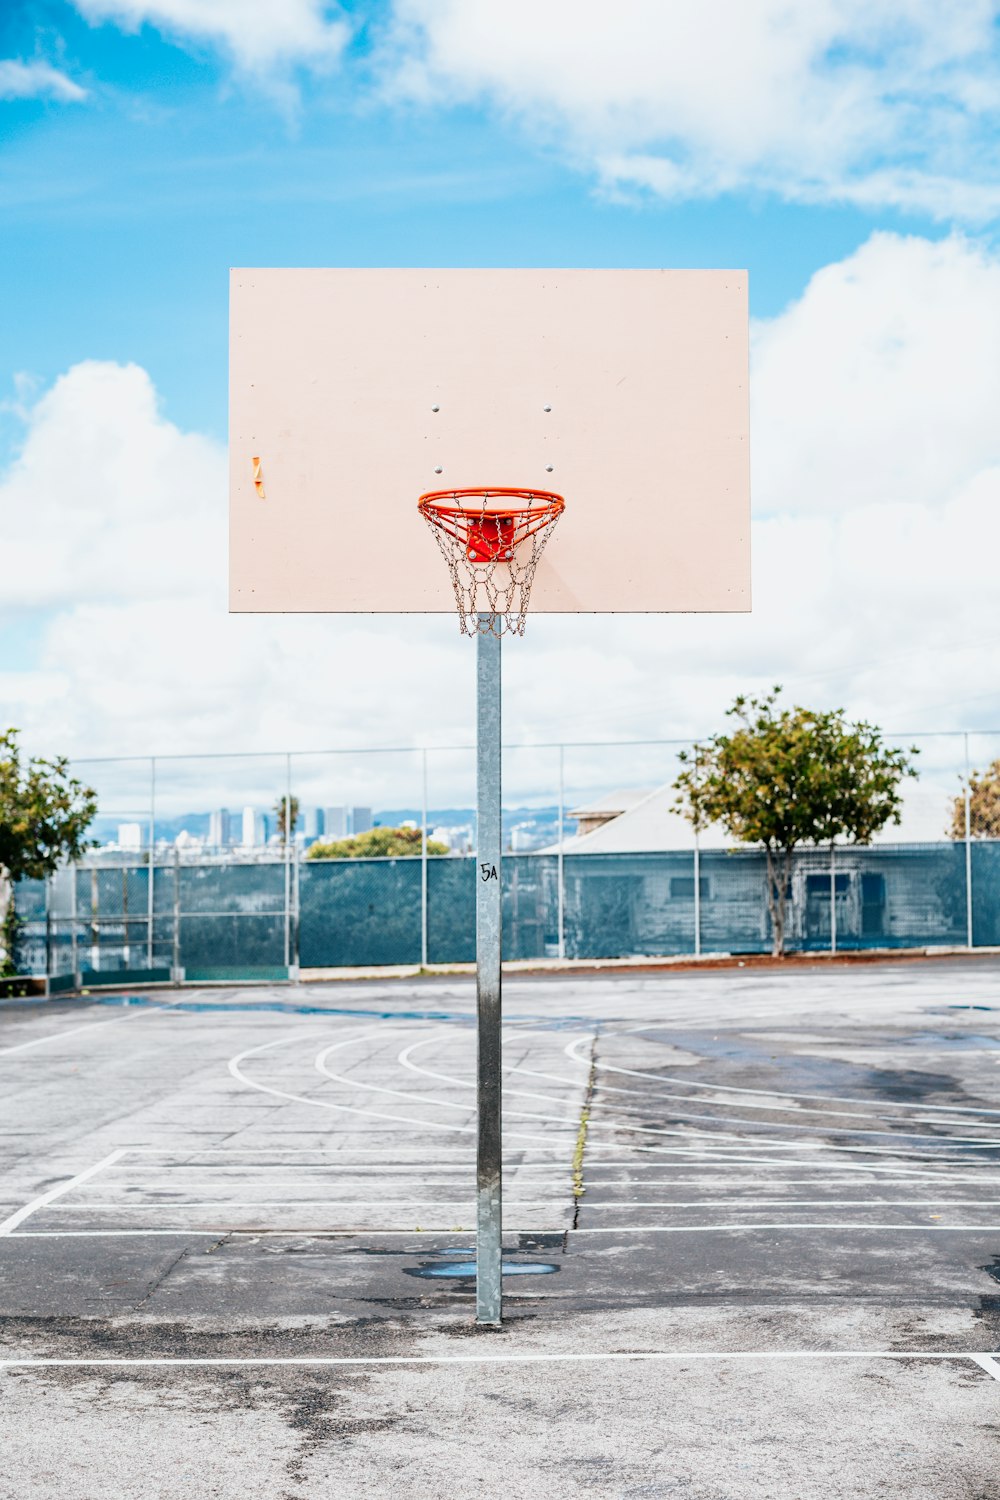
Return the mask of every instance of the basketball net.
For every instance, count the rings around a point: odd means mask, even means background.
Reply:
[[[563,498],[550,492],[501,488],[478,488],[430,492],[420,497],[418,506],[433,533],[449,571],[456,600],[461,631],[466,634],[524,634],[531,589],[539,560],[565,505]]]

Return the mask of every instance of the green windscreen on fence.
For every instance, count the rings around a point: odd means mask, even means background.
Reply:
[[[21,927],[16,954],[21,972],[51,975],[185,969],[200,974],[250,971],[267,974],[298,963],[304,970],[419,964],[425,949],[429,965],[474,961],[477,860],[468,856],[430,858],[424,871],[419,858],[311,861],[167,860],[152,869],[140,858],[114,865],[93,863],[59,872],[51,881],[20,881],[15,892]],[[503,947],[506,960],[654,957],[702,953],[758,953],[771,949],[766,858],[759,850],[616,854],[566,854],[561,866],[555,854],[508,854],[503,861]],[[798,851],[787,887],[786,949],[792,951],[914,948],[965,945],[970,932],[976,946],[1000,945],[1000,841],[975,841],[842,848]]]

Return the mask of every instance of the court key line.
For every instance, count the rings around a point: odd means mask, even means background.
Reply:
[[[825,1350],[761,1351],[598,1351],[578,1353],[513,1353],[458,1355],[339,1356],[116,1357],[0,1357],[0,1368],[65,1368],[262,1367],[416,1366],[429,1365],[480,1366],[630,1362],[768,1362],[780,1360],[817,1360],[966,1361],[973,1363],[994,1379],[1000,1381],[1000,1366],[994,1356],[966,1351],[829,1351]]]

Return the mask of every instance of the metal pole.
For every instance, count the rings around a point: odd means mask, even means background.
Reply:
[[[180,983],[181,959],[181,910],[180,887],[180,850],[175,846],[174,855],[173,928],[173,947],[172,978],[174,983]]]
[[[291,796],[291,756],[286,752],[286,787],[284,817],[285,866],[284,871],[284,964],[287,972],[291,961],[291,901],[290,856],[292,835]]]
[[[427,752],[425,748],[422,752],[422,810],[421,869],[421,967],[426,969],[428,965],[428,842],[427,824],[428,816],[428,777]]]
[[[71,900],[70,904],[71,922],[71,963],[74,987],[78,987],[80,983],[79,970],[77,921],[77,893],[78,865],[74,863],[69,866],[71,881]]]
[[[969,737],[967,731],[964,735],[965,765],[965,794],[964,798],[966,905],[966,945],[970,950],[973,946],[973,906],[972,883],[971,838],[971,798],[969,752]]]
[[[52,899],[51,895],[52,881],[51,875],[46,875],[44,881],[45,905],[45,974],[48,979],[52,974]]]
[[[477,1154],[477,1256],[476,1323],[495,1326],[501,1323],[502,1229],[501,1206],[501,948],[502,924],[501,841],[501,670],[500,638],[492,632],[490,615],[479,614],[477,644],[477,895],[476,912],[478,1041],[477,1054],[478,1147]]]
[[[557,877],[558,889],[557,895],[558,911],[558,943],[557,952],[559,960],[565,960],[565,898],[563,842],[564,838],[565,797],[564,792],[564,746],[560,744],[559,749],[558,829]]]
[[[694,875],[694,952],[696,957],[701,955],[701,912],[700,889],[700,840],[697,822],[694,828],[694,853],[693,857]]]
[[[830,950],[831,954],[836,954],[837,950],[836,884],[835,863],[835,843],[831,838],[830,853],[830,917],[831,933]]]
[[[154,871],[155,849],[155,805],[156,783],[156,760],[154,755],[150,760],[150,801],[149,824],[149,850],[147,908],[147,968],[152,969],[154,961]]]

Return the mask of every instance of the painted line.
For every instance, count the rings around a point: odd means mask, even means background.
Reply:
[[[169,1011],[175,1008],[174,1004],[164,1004],[151,1008],[137,1008],[125,1014],[56,1032],[8,1047],[0,1048],[0,1056],[5,1056],[20,1052],[49,1042],[62,1040],[82,1032],[87,1032],[102,1027]]]
[[[179,1229],[142,1229],[89,1230],[85,1231],[20,1231],[6,1236],[14,1239],[95,1238],[143,1237],[160,1237],[207,1238],[215,1240],[225,1236],[230,1231],[222,1230]]]
[[[697,1085],[681,1077],[625,1068],[598,1061],[598,1069],[649,1080],[659,1083],[668,1083],[711,1090],[715,1092],[745,1094],[768,1098],[785,1098],[818,1102],[854,1104],[864,1106],[873,1102],[850,1097],[818,1095],[779,1090],[757,1089],[740,1086],[714,1084],[701,1080]],[[970,1114],[996,1118],[1000,1117],[1000,1110],[969,1106],[921,1104],[917,1105],[879,1099],[877,1103],[880,1109],[912,1109],[958,1114]],[[573,1049],[580,1044],[579,1040],[567,1045],[563,1053],[579,1066],[590,1067],[590,1060],[579,1057]],[[635,1028],[636,1033],[655,1029],[655,1024]]]
[[[704,1234],[802,1231],[849,1232],[866,1231],[896,1233],[991,1233],[1000,1230],[1000,1224],[965,1225],[959,1224],[881,1224],[795,1221],[790,1223],[732,1223],[670,1226],[652,1225],[579,1226],[575,1229],[568,1225],[535,1226],[503,1224],[503,1234],[510,1235],[553,1236],[577,1235]],[[176,1229],[168,1231],[115,1229],[86,1231],[30,1231],[6,1236],[12,1238],[114,1238],[120,1236],[164,1233],[202,1235],[218,1238],[233,1236],[296,1238],[300,1236],[337,1237],[444,1235],[472,1232],[475,1224],[415,1225],[406,1228],[386,1228],[369,1224],[347,1228],[331,1228],[320,1224],[279,1230],[223,1225],[211,1230],[192,1230]]]
[[[775,1122],[747,1120],[723,1116],[679,1112],[671,1110],[671,1119],[734,1126],[822,1135],[879,1136],[905,1140],[927,1140],[941,1142],[942,1137],[934,1134],[900,1129],[888,1130],[832,1125],[828,1127],[802,1122]],[[721,1100],[710,1095],[629,1089],[601,1083],[601,1096],[612,1093],[635,1099],[648,1098],[714,1105],[721,1109],[748,1108],[768,1112],[837,1116],[847,1119],[864,1118],[882,1118],[875,1109],[864,1112],[820,1109],[804,1106]],[[475,1082],[424,1067],[411,1061],[412,1053],[453,1034],[440,1032],[406,1046],[396,1060],[411,1072],[464,1088],[475,1088]],[[506,1065],[502,1071],[542,1079],[569,1089],[579,1089],[580,1081],[516,1065]],[[548,1093],[504,1086],[503,1096],[534,1099],[550,1103],[561,1103],[558,1098]],[[974,1143],[978,1146],[1000,1146],[1000,1141],[961,1136],[945,1138],[957,1144]],[[939,1124],[967,1128],[976,1122],[946,1119]],[[585,1037],[569,1042],[568,1047],[577,1047],[593,1040]],[[985,1131],[996,1126],[984,1121],[975,1127]],[[644,1128],[630,1125],[623,1127],[634,1132]],[[918,1117],[912,1123],[932,1122]],[[572,1060],[579,1063],[583,1061],[573,1053]]]
[[[463,1126],[451,1125],[343,1105],[330,1100],[310,1097],[256,1082],[241,1070],[240,1065],[246,1058],[257,1055],[272,1048],[303,1039],[299,1031],[287,1036],[241,1052],[228,1061],[228,1070],[234,1078],[245,1086],[277,1097],[315,1107],[342,1112],[363,1117],[388,1121],[396,1125],[414,1125],[423,1129],[470,1135],[476,1135],[476,1125]],[[508,1131],[506,1138],[510,1140],[524,1140],[544,1144],[544,1136]],[[572,1132],[572,1126],[564,1126],[568,1134]]]
[[[996,1380],[1000,1381],[1000,1363],[993,1357],[989,1355],[981,1354],[971,1356],[972,1360]]]
[[[461,1103],[443,1099],[436,1095],[404,1091],[373,1084],[335,1072],[326,1065],[329,1055],[355,1043],[363,1038],[352,1038],[329,1045],[315,1057],[314,1066],[319,1073],[334,1082],[343,1084],[349,1088],[358,1089],[402,1099],[411,1105],[457,1110],[468,1116],[472,1107],[471,1102]],[[563,1126],[570,1124],[568,1118],[540,1114],[518,1110],[510,1110],[507,1114],[522,1119],[538,1120]],[[567,1102],[565,1108],[572,1113],[572,1105]]]
[[[350,1356],[118,1357],[91,1358],[71,1357],[0,1357],[0,1367],[13,1368],[69,1367],[74,1368],[252,1367],[401,1366],[440,1365],[471,1366],[629,1362],[769,1362],[783,1360],[809,1360],[972,1361],[992,1375],[984,1361],[991,1357],[965,1351],[919,1351],[796,1350],[788,1351],[730,1351],[708,1350],[680,1351],[645,1350],[631,1351],[597,1351],[581,1353],[514,1353],[455,1355]]]
[[[740,1196],[683,1201],[652,1201],[594,1202],[589,1200],[581,1207],[586,1211],[630,1211],[636,1209],[712,1209],[736,1206],[749,1209],[783,1207],[793,1210],[806,1207],[843,1208],[905,1207],[909,1208],[1000,1207],[1000,1200],[933,1199],[929,1200],[862,1199],[850,1200],[826,1199],[757,1199],[749,1193]],[[319,1199],[254,1200],[246,1201],[219,1199],[204,1201],[92,1202],[60,1204],[60,1213],[98,1211],[131,1212],[186,1210],[233,1210],[284,1209],[290,1212],[307,1209],[380,1211],[385,1204],[366,1199],[355,1200],[328,1197]],[[421,1210],[468,1209],[474,1207],[474,1194],[464,1200],[392,1200],[393,1209]]]
[[[113,1152],[95,1164],[58,1185],[22,1207],[0,1224],[0,1236],[9,1236],[17,1226],[39,1210],[44,1208],[99,1173],[109,1168],[128,1154],[128,1148],[121,1148]]]

